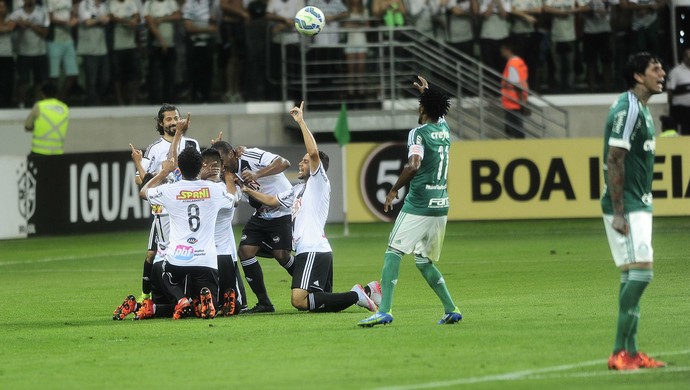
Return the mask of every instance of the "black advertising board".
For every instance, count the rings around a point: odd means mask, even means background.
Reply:
[[[32,155],[28,157],[26,176],[32,180],[24,180],[22,185],[26,187],[18,190],[32,207],[27,212],[29,233],[38,235],[93,232],[144,228],[150,225],[150,209],[147,202],[138,197],[138,187],[134,181],[136,171],[131,158],[131,152],[126,152],[105,152],[46,156]]]

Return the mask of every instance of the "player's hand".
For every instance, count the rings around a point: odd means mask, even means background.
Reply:
[[[215,139],[211,139],[211,145],[212,145],[218,142],[222,141],[222,131],[220,131],[218,135]]]
[[[420,75],[417,76],[418,80],[419,78],[419,83],[414,81],[413,86],[418,90],[420,94],[424,92],[429,86],[427,80]]]
[[[241,173],[241,177],[244,182],[251,182],[255,181],[259,178],[255,171],[246,170],[242,172]]]
[[[398,191],[396,190],[392,190],[387,194],[386,199],[384,205],[384,212],[388,212],[388,211],[392,210],[393,206],[392,205],[393,201],[398,198]]]
[[[143,156],[142,151],[137,149],[130,143],[129,145],[131,149],[131,156],[133,161],[137,163],[141,162],[143,158]]]
[[[304,101],[302,101],[299,107],[293,107],[289,112],[290,114],[297,123],[299,123],[303,121],[303,113]]]
[[[176,168],[176,162],[174,158],[168,158],[162,162],[161,168],[161,172],[162,171],[169,174],[173,172]]]
[[[624,216],[620,215],[615,215],[612,222],[612,227],[617,231],[622,234],[622,235],[627,236],[629,232],[629,225],[627,221]]]
[[[188,129],[191,123],[191,113],[189,112],[188,111],[186,119],[181,120],[177,121],[176,128],[176,132],[181,132],[181,135],[184,135]]]

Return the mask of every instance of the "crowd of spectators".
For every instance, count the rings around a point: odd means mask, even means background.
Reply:
[[[72,105],[122,105],[190,102],[195,103],[279,100],[282,67],[280,45],[284,43],[293,48],[299,43],[293,24],[294,14],[307,3],[320,7],[327,15],[328,29],[365,27],[409,25],[472,56],[501,73],[506,62],[499,50],[503,41],[509,38],[515,45],[515,52],[527,62],[531,90],[546,93],[611,92],[623,89],[623,81],[615,78],[622,63],[629,53],[645,49],[660,55],[669,69],[673,66],[668,4],[662,0],[236,0],[43,0],[0,0],[0,107],[30,107],[35,100],[37,88],[48,79],[58,86],[60,99]],[[368,50],[361,47],[373,35],[350,33],[317,36],[320,56],[341,59],[354,78],[363,71]],[[298,55],[299,50],[287,49],[288,57]],[[345,48],[329,48],[330,43],[345,44]],[[359,94],[357,88],[349,88],[348,96]],[[295,61],[288,61],[288,72],[299,71],[292,68]]]

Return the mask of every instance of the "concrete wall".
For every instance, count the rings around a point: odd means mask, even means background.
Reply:
[[[280,103],[250,103],[239,104],[183,105],[178,107],[183,114],[192,112],[192,125],[188,134],[205,146],[222,130],[224,139],[235,145],[260,146],[264,147],[288,145],[298,138],[282,125],[290,106]],[[154,118],[158,110],[159,106],[73,108],[65,148],[66,153],[128,150],[130,142],[139,149],[144,149],[159,136],[155,129]],[[601,137],[609,107],[616,98],[617,94],[598,94],[594,95],[561,95],[545,96],[549,101],[569,111],[571,137]],[[26,155],[30,152],[31,134],[24,131],[23,124],[30,110],[0,110],[0,132],[3,140],[0,144],[0,155]],[[666,94],[653,96],[649,105],[658,131],[660,127],[659,115],[667,114]],[[332,131],[328,129],[312,128],[313,131]],[[310,119],[308,110],[305,118]]]

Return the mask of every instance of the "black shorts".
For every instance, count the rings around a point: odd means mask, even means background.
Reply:
[[[332,274],[333,255],[332,252],[308,252],[302,253],[295,256],[294,264],[293,279],[291,288],[297,288],[313,292],[319,292],[326,291],[327,287],[332,282],[328,281]]]
[[[163,281],[163,261],[158,261],[152,265],[150,280],[151,280],[151,296],[154,303],[159,304],[174,304],[176,303],[170,294],[165,288]]]
[[[33,85],[39,85],[48,78],[48,59],[46,55],[30,56],[20,56],[17,57],[16,68],[18,72],[19,81],[23,83],[29,83],[33,75]]]
[[[266,220],[252,216],[243,229],[239,245],[258,246],[264,249],[279,250],[286,250],[290,251],[292,248],[292,223],[290,214],[282,217],[270,220]]]
[[[244,58],[246,55],[246,43],[244,22],[240,22],[222,21],[219,26],[220,48],[218,58],[219,65],[222,69],[227,65],[228,61],[234,56],[238,58]]]
[[[113,80],[124,82],[135,81],[141,78],[141,63],[139,54],[137,48],[132,49],[116,50],[111,51],[112,69]]]
[[[601,61],[601,63],[608,64],[612,63],[613,59],[612,40],[612,35],[608,32],[601,32],[603,33],[586,34],[588,33],[583,34],[583,50],[584,58],[586,63],[596,63],[597,61]]]
[[[208,287],[213,297],[213,303],[217,308],[219,295],[218,274],[218,270],[209,267],[197,266],[176,266],[164,260],[163,265],[166,275],[163,282],[171,284],[163,288],[176,288],[183,293],[186,297],[194,299],[199,297],[200,292],[203,287]],[[176,302],[179,298],[175,297]]]

